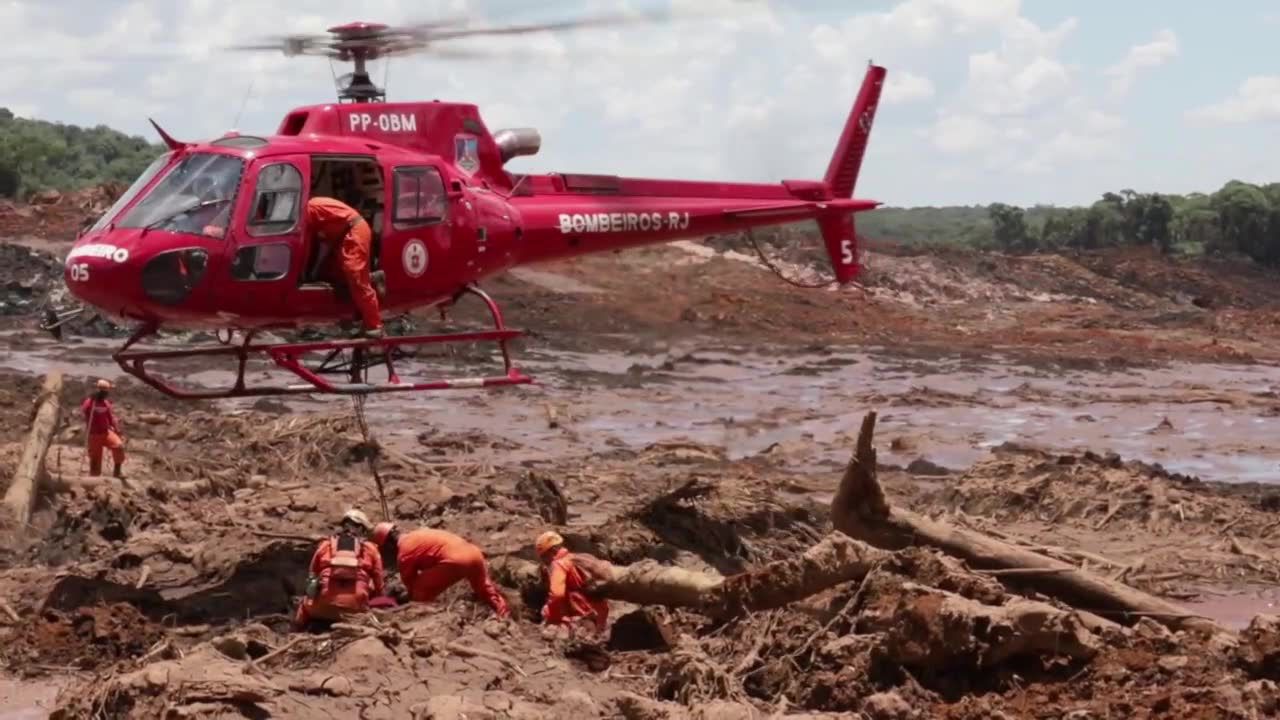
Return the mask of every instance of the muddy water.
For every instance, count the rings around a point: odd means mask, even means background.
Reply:
[[[42,720],[48,717],[58,693],[66,680],[37,681],[12,679],[0,677],[0,720]]]
[[[706,345],[652,354],[589,354],[528,350],[519,354],[517,363],[539,381],[536,386],[377,396],[368,401],[369,420],[381,439],[409,443],[428,426],[445,432],[480,430],[500,434],[523,445],[519,451],[502,450],[506,462],[591,452],[617,445],[641,446],[660,441],[689,440],[721,446],[734,458],[758,453],[776,443],[801,450],[796,455],[814,465],[844,462],[863,412],[879,410],[880,458],[885,462],[905,464],[921,456],[946,467],[962,468],[983,457],[991,447],[1006,442],[1030,443],[1066,451],[1087,448],[1153,462],[1209,480],[1273,482],[1280,478],[1280,450],[1272,441],[1279,426],[1275,367],[1177,364],[1161,368],[1107,372],[1035,368],[995,359],[981,363],[956,359],[906,361],[880,349],[804,354],[780,348],[755,351]],[[121,374],[107,356],[111,341],[80,340],[71,346],[24,338],[22,350],[0,351],[0,366],[38,373],[57,364],[74,377]],[[228,382],[228,372],[202,369],[186,380],[210,387]],[[344,398],[320,397],[289,401],[299,411],[349,401]],[[406,360],[398,367],[403,378],[420,377],[426,368]],[[548,428],[545,405],[556,405],[562,428]],[[228,407],[247,406],[252,400],[222,401]],[[464,376],[484,368],[457,369]]]

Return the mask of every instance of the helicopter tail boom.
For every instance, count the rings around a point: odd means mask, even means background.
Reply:
[[[877,207],[879,202],[853,197],[886,72],[885,68],[870,64],[822,180],[786,180],[776,184],[739,183],[632,178],[609,175],[569,174],[511,176],[516,189],[510,198],[530,229],[520,262],[537,262],[575,255],[667,242],[677,239],[736,232],[755,227],[815,220],[838,283],[852,281],[859,273],[859,249],[852,214]]]

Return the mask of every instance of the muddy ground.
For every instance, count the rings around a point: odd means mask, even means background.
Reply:
[[[1260,718],[1280,713],[1280,634],[1266,619],[1279,595],[1280,491],[1273,486],[1280,457],[1270,441],[1279,405],[1274,369],[1280,287],[1257,270],[1228,263],[1174,263],[1137,250],[1076,257],[872,254],[865,286],[839,291],[794,289],[722,243],[681,244],[518,271],[488,284],[512,324],[529,332],[517,355],[540,384],[492,392],[370,399],[368,421],[386,451],[378,462],[396,521],[449,528],[483,545],[516,612],[512,622],[496,621],[459,586],[434,606],[397,609],[322,635],[290,635],[287,620],[304,582],[312,544],[349,505],[381,515],[348,400],[173,402],[127,378],[109,361],[110,331],[76,324],[60,343],[32,329],[61,244],[26,238],[0,270],[8,294],[0,369],[0,485],[16,465],[42,372],[56,366],[68,372],[67,407],[79,401],[94,376],[113,377],[130,453],[127,481],[88,482],[79,427],[69,421],[47,456],[48,489],[24,537],[0,552],[0,613],[0,660],[10,678],[0,685],[0,717],[59,717],[500,718],[577,717]],[[571,547],[624,565],[646,560],[724,576],[795,556],[830,532],[829,505],[864,411],[879,410],[880,479],[895,504],[1009,539],[1161,596],[1242,633],[1232,644],[1169,631],[1152,618],[1112,617],[1125,627],[1101,633],[1089,653],[1033,649],[1006,657],[991,651],[1012,628],[964,626],[936,595],[885,569],[787,607],[723,623],[691,611],[614,603],[612,636],[600,644],[544,636],[536,617],[540,595],[517,571],[538,531],[558,522]],[[536,490],[549,478],[564,492],[567,513],[559,518]],[[226,375],[202,365],[193,382],[214,384]],[[450,326],[468,326],[479,314],[462,306]],[[482,353],[452,357],[453,364],[479,369]],[[989,610],[1009,601],[981,595],[968,599]]]

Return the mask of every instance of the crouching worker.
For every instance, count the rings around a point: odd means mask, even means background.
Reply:
[[[544,566],[548,581],[548,594],[542,613],[543,622],[552,626],[561,625],[580,619],[593,619],[596,633],[603,634],[607,626],[609,607],[606,600],[588,597],[584,592],[587,582],[587,574],[578,564],[574,555],[565,548],[563,538],[555,531],[547,531],[540,535],[535,542],[535,550]]]
[[[372,525],[363,512],[353,509],[344,514],[340,522],[338,533],[320,542],[312,558],[307,593],[300,605],[294,620],[295,629],[303,629],[314,625],[327,626],[349,614],[367,612],[370,608],[370,599],[383,595],[384,573],[382,560],[377,547],[365,538]]]
[[[443,530],[424,528],[401,534],[393,523],[383,522],[373,529],[373,542],[381,549],[383,561],[387,566],[395,564],[411,602],[430,602],[458,581],[467,580],[477,598],[487,603],[500,618],[509,615],[508,605],[504,597],[491,580],[483,553],[477,546],[458,536]]]

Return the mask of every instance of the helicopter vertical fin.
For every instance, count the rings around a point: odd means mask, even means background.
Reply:
[[[884,67],[870,64],[827,169],[824,181],[836,198],[848,198],[852,196],[865,152],[877,108],[886,71]]]
[[[871,131],[886,72],[884,67],[869,64],[862,84],[827,169],[824,182],[833,198],[848,199],[852,197]],[[855,279],[861,270],[858,260],[859,250],[853,213],[841,212],[819,216],[817,223],[837,281],[843,284]]]

